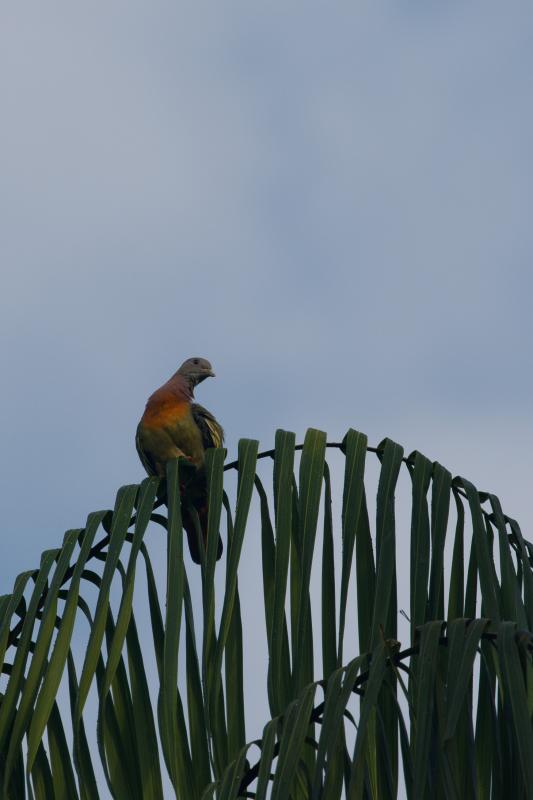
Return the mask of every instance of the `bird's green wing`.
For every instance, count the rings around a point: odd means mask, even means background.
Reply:
[[[141,434],[140,433],[141,424],[139,424],[136,433],[135,442],[137,451],[142,464],[148,475],[157,475],[157,470],[156,465],[149,455],[143,447]]]
[[[224,433],[223,429],[216,419],[209,411],[199,404],[194,403],[191,407],[193,418],[201,433],[204,449],[215,447],[222,447],[224,440]]]

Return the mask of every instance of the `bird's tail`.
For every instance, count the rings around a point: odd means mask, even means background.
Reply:
[[[182,516],[183,526],[186,531],[191,558],[196,564],[201,564],[201,559],[197,531],[194,519],[189,507],[182,507]],[[208,509],[206,502],[194,506],[198,516],[204,547],[207,548],[207,531]],[[223,544],[219,533],[218,539],[217,552],[217,561],[221,558],[223,551]]]

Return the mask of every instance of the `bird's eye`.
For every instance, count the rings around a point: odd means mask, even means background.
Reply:
[[[193,363],[197,365],[198,363],[199,365],[199,359],[193,359]]]

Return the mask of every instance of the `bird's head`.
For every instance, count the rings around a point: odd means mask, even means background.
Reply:
[[[198,357],[192,357],[183,362],[177,373],[187,379],[191,388],[193,388],[208,377],[214,377],[215,375],[212,369],[210,362],[206,359]]]

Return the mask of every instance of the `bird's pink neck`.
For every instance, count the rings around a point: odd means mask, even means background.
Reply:
[[[165,390],[171,393],[179,400],[186,400],[190,401],[194,399],[193,388],[188,380],[176,372],[161,388],[161,390]]]

